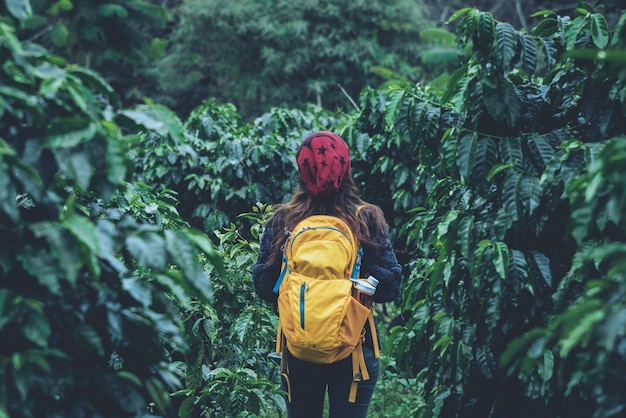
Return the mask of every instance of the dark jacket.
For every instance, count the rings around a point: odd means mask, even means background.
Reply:
[[[400,294],[400,288],[402,276],[402,268],[398,262],[388,236],[373,237],[376,241],[383,244],[381,248],[375,249],[364,245],[361,270],[361,277],[373,276],[380,281],[373,298],[374,302],[389,302],[398,298]],[[285,234],[284,222],[275,215],[269,221],[262,235],[257,261],[253,266],[253,273],[252,278],[255,291],[260,298],[272,302],[277,301],[277,295],[272,290],[280,273],[281,265],[280,258],[276,263],[268,264],[268,259],[273,249],[272,247],[276,234]],[[362,213],[367,216],[369,211],[366,207]]]

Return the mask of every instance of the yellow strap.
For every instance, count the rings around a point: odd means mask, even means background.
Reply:
[[[359,363],[361,373],[362,377],[362,380],[368,380],[370,379],[369,375],[365,361],[362,348],[362,343],[360,343],[357,347],[355,351],[357,355]]]
[[[356,401],[356,393],[357,389],[358,381],[353,381],[351,384],[348,401],[350,403],[355,403]]]
[[[277,353],[281,353],[281,362],[280,367],[281,375],[285,379],[287,387],[288,402],[291,402],[291,389],[289,375],[289,368],[287,359],[286,348],[286,338],[282,332],[282,328],[279,324],[276,346]]]
[[[376,330],[374,318],[373,313],[371,310],[368,320],[372,337],[375,356],[376,358],[380,358],[380,351],[379,347],[378,336]]]
[[[281,373],[281,374],[285,380],[286,381],[287,389],[288,402],[291,402],[292,400],[291,396],[290,383],[289,377],[288,373]]]
[[[351,384],[348,401],[350,403],[354,403],[356,400],[356,395],[358,383],[362,380],[369,380],[370,378],[367,369],[362,348],[362,344],[363,343],[359,342],[352,354],[352,366],[353,380]]]
[[[277,330],[276,346],[275,349],[276,353],[278,353],[278,354],[282,352],[282,337],[283,337],[281,324],[279,323]]]

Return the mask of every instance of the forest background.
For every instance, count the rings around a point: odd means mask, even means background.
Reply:
[[[354,178],[366,199],[380,205],[388,216],[394,245],[406,272],[401,301],[378,308],[384,348],[382,375],[371,408],[371,416],[462,417],[619,417],[626,411],[626,265],[626,170],[625,111],[626,15],[621,1],[578,2],[514,1],[291,1],[3,0],[0,12],[0,417],[223,417],[280,416],[284,411],[273,350],[277,311],[254,296],[249,278],[260,234],[274,203],[284,201],[297,186],[293,154],[305,133],[326,128],[340,133],[352,147]]]

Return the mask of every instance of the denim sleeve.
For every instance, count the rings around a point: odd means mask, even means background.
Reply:
[[[397,259],[394,251],[388,238],[387,238],[382,248],[377,251],[373,249],[364,248],[364,252],[362,264],[362,270],[364,274],[361,276],[371,275],[380,281],[373,297],[373,302],[388,302],[396,300],[399,297],[402,277],[402,269]]]
[[[390,302],[399,298],[401,289],[402,273],[402,268],[397,259],[396,255],[389,238],[388,234],[376,237],[376,240],[382,245],[378,248],[369,248],[364,246],[361,271],[361,277],[367,277],[369,274],[379,280],[378,286],[373,298],[373,302]]]
[[[277,294],[273,293],[273,288],[280,273],[281,264],[279,258],[278,262],[269,264],[268,260],[269,256],[273,250],[273,243],[277,229],[275,219],[270,219],[263,232],[261,237],[259,250],[257,259],[252,268],[252,279],[255,292],[261,299],[274,303],[277,299]]]

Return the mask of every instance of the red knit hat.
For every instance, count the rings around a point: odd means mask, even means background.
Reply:
[[[305,138],[300,147],[296,157],[301,177],[306,188],[312,195],[327,195],[337,191],[350,171],[350,154],[349,147],[342,138],[332,132],[322,131],[310,135]]]

